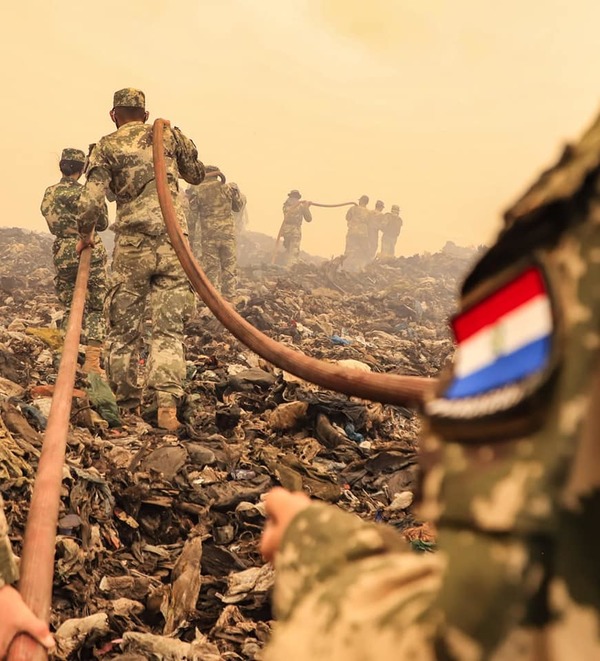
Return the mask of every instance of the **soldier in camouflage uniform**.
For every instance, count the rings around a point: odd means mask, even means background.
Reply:
[[[425,406],[426,427],[420,443],[424,473],[422,516],[438,522],[440,550],[433,554],[413,555],[393,529],[363,521],[334,507],[309,502],[306,497],[276,489],[266,499],[270,519],[262,541],[265,557],[274,557],[277,573],[273,604],[279,621],[264,661],[311,659],[343,660],[590,661],[600,658],[600,441],[600,118],[526,193],[506,214],[506,224],[495,244],[470,273],[463,285],[461,311],[452,321],[458,345],[453,365]]]
[[[283,205],[283,213],[284,217],[280,232],[282,238],[285,251],[284,256],[284,261],[286,265],[293,265],[298,261],[299,257],[302,233],[302,221],[312,222],[312,215],[309,208],[310,203],[306,201],[301,200],[301,195],[299,191],[294,189],[288,193],[288,197]]]
[[[236,296],[237,278],[237,256],[235,223],[233,213],[241,210],[242,202],[238,188],[221,181],[219,177],[209,177],[201,184],[193,189],[190,200],[190,213],[198,219],[201,231],[202,251],[201,263],[206,274],[213,285],[228,299],[232,299]],[[207,166],[207,173],[220,171],[215,166]]]
[[[379,233],[382,229],[384,216],[383,211],[385,205],[383,201],[377,200],[374,211],[373,209],[370,214],[368,221],[368,241],[369,261],[372,261],[377,255],[379,243]]]
[[[54,645],[54,641],[46,623],[36,617],[24,603],[20,595],[12,585],[18,578],[18,569],[8,536],[8,529],[3,507],[2,497],[0,495],[0,658],[4,658],[8,648],[15,635],[20,632],[26,632],[50,650]]]
[[[395,258],[395,246],[403,224],[403,221],[399,214],[399,205],[392,205],[391,212],[385,214],[382,223],[382,229],[381,248],[380,259],[384,261]]]
[[[349,270],[357,270],[363,267],[371,260],[369,242],[369,223],[371,212],[367,207],[369,200],[368,196],[364,195],[359,199],[359,204],[351,207],[346,214],[347,226],[344,266]]]
[[[90,156],[86,182],[80,201],[80,231],[84,245],[88,234],[99,220],[102,201],[108,189],[116,196],[117,214],[114,229],[116,235],[108,300],[108,376],[121,409],[137,411],[143,395],[137,379],[137,357],[147,304],[150,308],[152,322],[146,385],[158,405],[158,425],[169,430],[178,429],[176,407],[183,394],[182,382],[185,377],[183,338],[184,320],[193,311],[194,299],[188,282],[168,237],[160,208],[154,176],[152,146],[152,127],[145,124],[149,114],[145,111],[145,95],[139,90],[128,88],[115,92],[111,117],[117,126],[117,131],[100,139]],[[177,128],[165,127],[164,144],[167,175],[179,222],[183,231],[187,235],[186,219],[178,197],[178,177],[192,184],[199,184],[204,178],[204,167],[198,160],[196,146]]]
[[[65,331],[70,312],[79,262],[76,246],[79,236],[77,222],[78,204],[82,186],[78,181],[82,174],[86,160],[83,151],[71,148],[64,148],[59,165],[62,175],[60,182],[47,188],[41,204],[41,211],[47,222],[50,232],[56,237],[53,244],[53,256],[56,273],[54,280],[57,296],[65,308],[62,325]],[[90,269],[86,307],[83,323],[87,336],[86,359],[83,367],[84,371],[100,373],[100,355],[105,336],[104,302],[107,294],[106,251],[100,237],[96,233]],[[106,204],[102,204],[96,229],[102,232],[109,225]]]

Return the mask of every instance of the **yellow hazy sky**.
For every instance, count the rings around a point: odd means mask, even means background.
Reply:
[[[599,107],[598,34],[600,3],[593,0],[338,0],[107,0],[97,3],[67,0],[25,0],[3,6],[0,46],[3,69],[0,149],[1,225],[47,230],[38,208],[45,187],[58,180],[58,158],[63,146],[83,148],[114,129],[108,116],[114,90],[130,85],[145,90],[151,118],[166,117],[195,140],[203,162],[217,165],[247,194],[251,229],[276,235],[281,219],[281,205],[290,189],[299,188],[305,198],[328,204],[356,199],[362,194],[400,206],[405,223],[398,247],[400,254],[439,249],[448,239],[467,246],[488,241],[498,229],[500,212],[558,152],[563,141],[576,137],[595,115]],[[314,222],[304,229],[303,249],[328,257],[343,252],[345,231],[344,210],[313,209]]]

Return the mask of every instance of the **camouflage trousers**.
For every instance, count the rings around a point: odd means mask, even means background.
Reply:
[[[237,255],[236,240],[234,234],[221,234],[219,237],[203,236],[201,264],[209,280],[226,298],[230,299],[235,296],[237,288]]]
[[[395,256],[395,249],[397,241],[399,234],[386,234],[385,231],[382,235],[381,244],[381,259],[393,259]]]
[[[349,229],[346,236],[344,268],[351,270],[357,270],[362,268],[372,260],[371,251],[368,234],[366,229],[359,231]]]
[[[296,225],[285,225],[282,231],[283,241],[283,245],[285,250],[284,259],[286,265],[291,265],[298,262],[302,235],[301,227]]]
[[[107,291],[106,252],[99,238],[97,240],[92,255],[83,322],[83,327],[87,341],[103,343],[106,332],[106,322],[104,314],[104,307]],[[56,239],[53,249],[55,272],[54,283],[57,297],[66,310],[61,323],[61,329],[66,330],[72,302],[79,263],[79,257],[75,249],[78,238]]]
[[[141,403],[142,395],[138,374],[139,353],[143,344],[142,335],[149,317],[149,354],[145,384],[150,394],[155,395],[157,406],[173,406],[183,394],[183,382],[186,372],[183,342],[185,321],[193,312],[194,298],[187,279],[166,234],[156,236],[136,235],[117,235],[113,255],[111,281],[108,303],[107,374],[119,405],[124,408],[133,408]]]
[[[288,529],[275,561],[276,579],[273,597],[275,614],[278,620],[263,661],[303,661],[307,659],[334,661],[560,661],[600,659],[600,641],[592,629],[585,630],[597,643],[588,648],[578,640],[589,616],[562,597],[553,601],[547,590],[553,556],[550,539],[490,534],[475,530],[446,529],[439,532],[439,552],[416,554],[392,528],[367,523],[332,506],[315,504],[296,517]]]

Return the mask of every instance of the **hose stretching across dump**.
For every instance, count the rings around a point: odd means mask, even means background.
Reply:
[[[308,206],[314,206],[326,208],[332,208],[357,205],[355,202],[347,202],[335,204],[330,204],[318,203],[310,201],[298,202],[298,204],[304,204]],[[279,229],[276,239],[273,251],[271,262],[273,265],[275,262],[277,253],[281,238],[282,238],[284,226],[285,226],[285,218]],[[295,209],[297,205],[293,207]]]
[[[433,379],[386,374],[368,373],[353,369],[347,369],[309,357],[298,351],[291,350],[260,332],[234,311],[232,306],[223,299],[209,281],[195,259],[177,221],[172,195],[168,185],[164,153],[163,137],[166,120],[156,119],[153,126],[153,151],[155,178],[160,205],[170,240],[183,268],[193,287],[220,322],[241,342],[269,362],[301,378],[328,389],[363,398],[388,404],[419,405],[435,383]]]
[[[56,534],[66,446],[77,361],[78,350],[90,268],[92,248],[88,247],[81,252],[77,276],[62,354],[33,490],[24,538],[20,569],[19,591],[23,599],[36,616],[48,623],[51,609]],[[13,641],[8,656],[8,661],[35,661],[48,659],[46,650],[33,639],[21,633]]]

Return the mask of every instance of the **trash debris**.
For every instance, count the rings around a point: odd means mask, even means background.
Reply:
[[[63,478],[51,625],[57,633],[58,659],[258,659],[272,627],[269,594],[273,581],[272,567],[264,563],[257,548],[266,515],[261,498],[275,484],[302,491],[370,519],[387,521],[401,530],[417,550],[435,549],[435,532],[414,519],[410,505],[419,480],[415,446],[420,424],[413,410],[372,403],[323,390],[273,367],[250,352],[200,308],[186,328],[187,383],[180,415],[186,426],[176,437],[154,428],[152,418],[120,417],[100,378],[78,374]],[[361,274],[345,272],[338,261],[301,262],[288,271],[269,263],[273,245],[253,250],[249,237],[240,271],[238,312],[270,337],[318,358],[356,370],[436,376],[453,352],[446,320],[453,313],[458,283],[476,252],[448,251],[373,263]],[[61,346],[56,324],[62,313],[54,294],[50,236],[0,227],[0,485],[17,554],[20,550],[32,485],[52,396]]]

